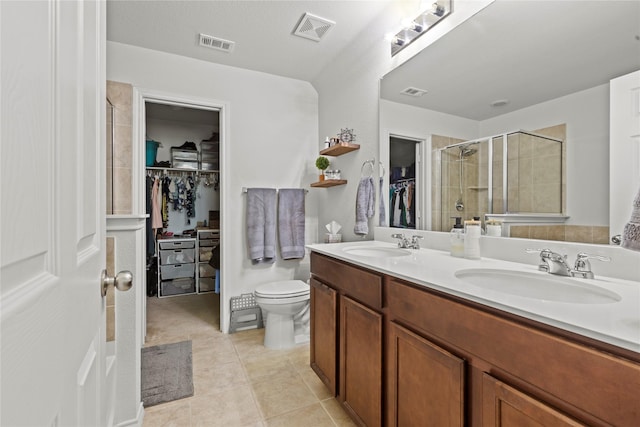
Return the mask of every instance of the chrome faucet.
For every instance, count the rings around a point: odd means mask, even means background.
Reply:
[[[562,255],[558,253],[554,252],[549,249],[526,249],[526,253],[539,253],[541,262],[538,266],[538,270],[558,275],[592,279],[594,276],[588,259],[596,259],[602,261],[610,261],[610,258],[605,256],[591,255],[582,252],[578,254],[573,270],[567,262],[567,255]]]
[[[540,251],[540,256],[541,260],[547,264],[547,273],[565,276],[570,276],[571,269],[567,261],[567,255],[562,255],[547,249]]]
[[[591,269],[589,259],[596,259],[604,262],[608,262],[612,259],[606,256],[590,255],[582,252],[577,254],[577,258],[575,262],[574,268],[570,274],[574,277],[593,279],[594,275]]]
[[[423,236],[413,235],[410,241],[404,234],[398,233],[396,234],[392,234],[391,237],[394,238],[399,239],[398,244],[398,248],[416,249],[420,249],[419,240],[424,238]]]

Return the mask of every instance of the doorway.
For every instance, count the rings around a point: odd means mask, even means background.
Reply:
[[[146,298],[183,298],[188,295],[196,296],[210,294],[207,299],[220,306],[221,274],[208,263],[216,247],[220,245],[221,217],[221,158],[220,153],[223,137],[221,124],[222,108],[217,106],[191,104],[168,99],[158,99],[150,97],[142,99],[140,135],[142,158],[139,164],[144,163],[144,178],[140,187],[148,217],[146,229],[146,295],[143,312],[144,336],[147,331]],[[219,316],[219,307],[210,307]]]
[[[421,170],[423,147],[425,141],[403,136],[389,135],[389,158],[388,219],[389,227],[397,228],[416,229],[423,228],[422,214],[424,207],[424,174]]]

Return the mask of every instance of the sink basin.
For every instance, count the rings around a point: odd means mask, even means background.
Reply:
[[[405,256],[411,254],[411,252],[407,250],[399,248],[385,247],[370,247],[354,246],[344,248],[343,251],[351,255],[354,255],[368,257],[384,258]]]
[[[585,304],[600,304],[613,303],[621,300],[620,296],[616,293],[595,285],[588,284],[568,277],[556,276],[545,273],[538,274],[526,272],[496,269],[466,269],[455,272],[456,277],[470,284],[486,289],[503,293],[537,300]]]

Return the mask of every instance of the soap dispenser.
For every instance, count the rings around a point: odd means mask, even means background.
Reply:
[[[464,257],[464,243],[465,239],[464,228],[461,217],[454,217],[455,223],[451,231],[450,242],[451,242],[450,251],[451,256],[458,257]]]
[[[464,253],[464,257],[468,259],[480,259],[480,247],[481,225],[479,221],[473,220],[465,221],[465,227]]]

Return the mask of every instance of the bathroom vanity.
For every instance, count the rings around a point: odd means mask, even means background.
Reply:
[[[640,426],[640,324],[638,283],[621,280],[609,292],[621,298],[578,303],[507,296],[464,283],[453,273],[469,267],[518,269],[520,264],[489,260],[473,263],[468,260],[451,259],[445,252],[425,249],[392,253],[393,245],[381,246],[377,241],[355,244],[311,245],[311,367],[334,394],[356,423],[368,426],[606,426]],[[370,248],[380,247],[380,255]],[[606,323],[602,330],[596,323]]]

